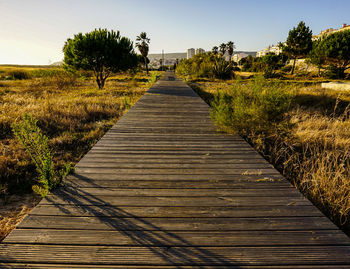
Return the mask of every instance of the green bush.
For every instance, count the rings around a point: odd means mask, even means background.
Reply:
[[[13,131],[18,140],[19,140],[30,156],[36,167],[39,177],[36,184],[32,186],[34,192],[44,197],[48,194],[48,192],[60,184],[63,178],[69,174],[72,170],[71,164],[64,164],[64,168],[56,172],[54,168],[53,157],[48,145],[48,137],[43,134],[37,124],[37,120],[28,114],[24,114],[22,121],[13,125]]]
[[[236,83],[231,90],[219,93],[214,99],[211,105],[211,115],[218,125],[231,130],[236,131],[242,134],[266,132],[271,128],[276,127],[278,123],[284,120],[284,115],[288,110],[292,101],[293,94],[290,88],[281,84],[275,83],[268,83],[263,77],[259,76],[248,84]]]
[[[160,74],[156,72],[152,72],[151,75],[152,76],[148,79],[148,83],[152,84],[159,80],[161,76]]]
[[[62,69],[57,69],[50,68],[46,69],[36,69],[32,71],[30,73],[32,77],[39,78],[44,78],[51,77],[64,74],[67,72]]]
[[[25,71],[17,70],[13,70],[15,71],[10,71],[6,73],[6,75],[7,79],[14,80],[20,80],[27,79],[31,78],[31,77],[30,73],[29,73]]]
[[[233,63],[225,61],[222,57],[209,52],[210,53],[205,53],[196,55],[189,59],[185,59],[180,62],[176,69],[177,74],[181,75],[186,79],[209,78],[213,77],[217,78],[224,79],[232,78],[234,74],[233,71]]]
[[[234,74],[233,71],[233,67],[231,62],[227,62],[226,60],[222,58],[219,58],[215,60],[212,68],[213,75],[217,78],[222,79],[226,79],[233,78]]]

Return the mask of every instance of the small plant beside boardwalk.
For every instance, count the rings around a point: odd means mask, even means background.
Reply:
[[[39,176],[36,184],[32,186],[34,192],[44,197],[49,193],[49,191],[58,186],[62,181],[73,169],[72,165],[64,162],[63,168],[57,171],[54,168],[53,157],[48,145],[48,137],[44,135],[37,125],[37,120],[33,118],[30,114],[24,114],[23,119],[18,123],[13,124],[13,133],[21,143],[31,158],[36,167]]]
[[[322,89],[317,86],[307,86],[303,83],[292,83],[274,80],[267,80],[259,76],[251,80],[219,81],[197,81],[189,84],[211,105],[211,115],[216,124],[227,132],[239,133],[306,195],[317,206],[336,223],[348,233],[350,233],[350,93]]]

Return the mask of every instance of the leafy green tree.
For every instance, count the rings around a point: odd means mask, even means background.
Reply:
[[[281,57],[273,53],[269,53],[261,58],[261,61],[264,67],[264,74],[265,78],[273,77],[275,76],[275,72],[281,65],[281,61],[280,63]]]
[[[99,88],[100,90],[104,87],[106,79],[114,72],[124,71],[137,66],[138,59],[133,49],[133,44],[127,37],[121,37],[119,31],[109,31],[106,29],[95,29],[94,31],[84,34],[80,33],[75,35],[73,39],[67,39],[63,48],[64,56],[64,67],[69,70],[78,70],[93,71]]]
[[[146,32],[141,32],[141,33],[136,39],[136,46],[140,52],[143,57],[144,57],[144,61],[147,74],[148,74],[148,67],[147,58],[149,50],[149,48],[150,38],[148,38]]]
[[[215,55],[219,53],[218,52],[219,48],[216,46],[215,45],[212,49],[212,53]]]
[[[230,62],[235,48],[234,42],[230,41],[226,44],[226,48],[229,56]]]
[[[321,50],[320,45],[320,41],[314,41],[313,44],[313,48],[309,54],[308,57],[310,62],[316,66],[317,66],[318,70],[318,76],[320,76],[321,72],[321,68],[324,66],[325,62],[325,58]]]
[[[336,73],[336,76],[340,78],[345,78],[345,71],[350,68],[350,29],[345,31],[340,31],[329,35],[320,41],[319,48],[319,52],[324,58],[325,63],[329,65],[331,70]]]
[[[223,56],[225,54],[226,50],[226,45],[227,44],[224,43],[220,44],[219,48],[220,52],[222,55]]]
[[[299,58],[304,58],[312,49],[312,31],[308,28],[302,20],[295,29],[295,27],[291,30],[289,32],[285,47],[284,48],[284,53],[286,53],[289,57],[289,58],[293,59],[293,66],[291,72],[292,75],[294,73],[296,60]]]

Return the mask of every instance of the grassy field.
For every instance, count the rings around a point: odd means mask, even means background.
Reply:
[[[60,67],[30,67],[0,66],[0,180],[1,202],[2,206],[0,224],[0,238],[4,237],[14,226],[37,202],[38,198],[31,193],[31,187],[37,176],[35,168],[29,156],[15,138],[12,132],[11,125],[20,120],[24,113],[29,113],[38,120],[38,124],[44,133],[50,138],[49,143],[53,153],[56,168],[61,167],[64,162],[76,163],[102,136],[145,92],[155,81],[155,73],[148,76],[144,73],[137,73],[136,75],[120,74],[111,77],[103,90],[99,90],[94,80],[89,78],[89,74],[79,77],[67,74]]]
[[[291,81],[271,80],[260,79],[243,79],[223,81],[219,80],[195,81],[189,82],[190,86],[205,100],[211,105],[212,117],[220,128],[226,131],[239,133],[306,195],[316,205],[337,224],[349,234],[350,228],[350,121],[350,92],[328,90],[322,89],[314,80],[296,80]]]

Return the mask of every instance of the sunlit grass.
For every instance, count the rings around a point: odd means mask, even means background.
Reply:
[[[104,89],[99,90],[94,80],[86,77],[79,77],[67,74],[60,68],[47,68],[0,66],[0,77],[4,74],[16,71],[26,72],[32,75],[26,79],[0,79],[0,192],[2,203],[8,204],[0,212],[0,238],[13,229],[20,219],[24,217],[34,203],[29,204],[25,201],[32,201],[31,187],[35,182],[37,175],[35,168],[28,155],[13,135],[11,125],[19,121],[24,113],[29,113],[38,120],[38,125],[49,138],[49,145],[53,152],[55,167],[60,168],[64,162],[76,163],[104,134],[145,92],[153,84],[152,75],[148,76],[144,73],[130,74],[116,74],[108,80]],[[14,205],[14,196],[17,201]],[[15,209],[6,210],[10,207]]]
[[[260,92],[246,104],[236,96],[244,96],[248,87],[255,87],[247,79],[236,82],[232,81],[198,81],[190,84],[204,99],[214,107],[213,111],[221,108],[221,113],[214,113],[213,118],[226,131],[240,133],[259,151],[331,218],[339,225],[349,232],[350,216],[350,107],[350,93],[345,91],[325,90],[316,85],[305,86],[305,82],[291,84],[285,81],[279,83],[279,89],[283,94],[290,90],[294,93],[290,108],[283,113],[283,118],[277,122],[264,116],[262,111],[254,104],[254,98],[259,98]],[[234,120],[238,112],[234,112],[235,107],[247,109],[241,113],[252,119],[241,122]],[[268,91],[276,86],[276,80],[265,80],[260,86]],[[224,94],[229,102],[229,108],[223,105],[224,101],[218,102],[218,98],[222,100]],[[277,96],[278,91],[270,91]],[[229,119],[232,121],[224,121],[219,119]],[[269,119],[267,123],[263,119]]]

